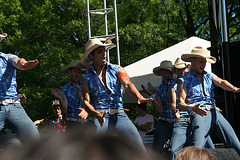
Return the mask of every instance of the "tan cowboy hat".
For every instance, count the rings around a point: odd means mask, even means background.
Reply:
[[[162,69],[168,70],[172,72],[172,66],[173,66],[171,61],[165,60],[166,61],[162,61],[160,64],[160,66],[156,67],[153,69],[153,73],[158,76],[161,76],[160,71]]]
[[[111,44],[112,44],[111,40],[108,40],[104,43],[102,43],[100,39],[96,38],[92,39],[91,39],[86,43],[85,47],[85,51],[86,50],[80,61],[81,64],[82,62],[82,64],[87,66],[88,65],[92,64],[92,62],[90,58],[88,57],[90,53],[96,49],[96,48],[101,47],[106,47],[110,45]]]
[[[7,38],[7,33],[4,33],[0,34],[0,43],[6,36]]]
[[[70,62],[71,63],[66,66],[62,68],[62,72],[65,73],[69,73],[67,71],[69,70],[67,69],[73,68],[77,68],[81,70],[84,70],[82,65],[79,64],[81,64],[79,60],[74,60]]]
[[[187,67],[188,63],[182,60],[182,59],[178,57],[175,62],[173,66],[174,70],[175,68],[178,69],[182,69]]]
[[[205,58],[206,58],[207,62],[212,63],[212,64],[216,62],[216,58],[213,57],[208,55],[208,51],[207,49],[203,47],[197,46],[198,47],[194,47],[191,52],[192,53],[188,53],[182,54],[181,58],[183,61],[190,62],[190,58],[192,57]]]

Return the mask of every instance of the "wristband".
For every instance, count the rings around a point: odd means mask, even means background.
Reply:
[[[156,94],[151,95],[149,98],[153,98],[153,101],[156,100],[156,96],[155,98]]]
[[[193,107],[193,104],[189,104],[191,105],[188,105],[188,111],[191,112]]]

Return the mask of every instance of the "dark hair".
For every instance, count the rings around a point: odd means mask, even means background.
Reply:
[[[141,108],[145,111],[147,111],[147,107],[146,103],[140,103],[142,104],[138,104],[138,108]]]

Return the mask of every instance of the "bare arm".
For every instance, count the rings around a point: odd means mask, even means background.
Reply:
[[[135,86],[130,80],[128,76],[123,76],[125,77],[121,77],[120,81],[123,86],[128,94],[132,95],[133,97],[137,98],[138,104],[145,102],[151,101],[154,99],[150,98],[144,98],[136,88]],[[125,69],[121,67],[118,70],[118,75],[125,72],[126,73]]]
[[[153,123],[154,122],[147,122],[147,123],[140,125],[139,125],[136,123],[134,123],[137,129],[142,131],[147,132],[150,130]]]
[[[82,106],[82,108],[78,108],[80,111],[81,109],[81,111],[78,116],[79,116],[84,119],[87,119],[88,115],[88,113],[85,109],[85,106],[83,100],[82,92],[78,89],[76,87],[76,94],[78,98],[81,102]]]
[[[187,90],[183,83],[181,82],[183,81],[179,81],[177,88],[178,91],[179,103],[178,105],[179,109],[186,111],[189,111],[189,105],[185,103],[186,98],[187,94]],[[202,116],[205,115],[207,115],[207,112],[200,107],[200,103],[199,103],[197,104],[196,104],[192,106],[191,105],[191,110]]]
[[[179,111],[176,107],[176,100],[177,98],[175,90],[173,86],[171,85],[169,85],[168,90],[168,96],[169,100],[172,113],[174,113],[177,118],[180,118],[180,115]]]
[[[50,90],[53,95],[58,99],[59,99],[60,103],[61,103],[61,107],[63,114],[66,114],[68,109],[68,101],[66,96],[63,92],[62,89],[56,89],[58,88],[55,89],[51,88]]]
[[[101,113],[96,110],[95,109],[90,103],[90,92],[88,87],[83,77],[81,81],[82,82],[81,85],[83,98],[83,102],[87,111],[93,116],[97,118],[101,126],[103,126],[104,122],[105,122],[105,117],[106,113]]]
[[[234,86],[226,80],[224,80],[215,75],[214,74],[213,81],[214,85],[215,85],[222,88],[223,89],[229,91],[234,91],[232,92],[236,93],[240,92],[240,88],[238,88]]]
[[[12,63],[14,67],[20,70],[26,70],[31,69],[37,65],[39,63],[37,59],[33,60],[27,61],[23,58],[16,58],[18,59],[14,59]],[[9,58],[10,62],[12,59],[13,58],[17,56],[14,55],[10,55]]]

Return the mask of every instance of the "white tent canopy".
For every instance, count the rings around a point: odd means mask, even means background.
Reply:
[[[196,46],[201,46],[206,48],[210,47],[210,41],[205,40],[197,37],[191,37],[187,39],[168,48],[163,50],[143,59],[136,62],[125,67],[124,67],[128,74],[132,83],[133,83],[143,96],[148,97],[142,90],[141,86],[142,84],[147,88],[151,90],[158,87],[161,83],[161,77],[153,74],[153,68],[159,66],[161,62],[165,60],[169,60],[174,64],[175,60],[183,54],[186,53],[191,53],[192,48]],[[124,93],[124,95],[123,99],[125,103],[136,103],[136,99],[135,99],[126,93]],[[206,68],[207,71],[211,71],[211,66],[208,62]]]

